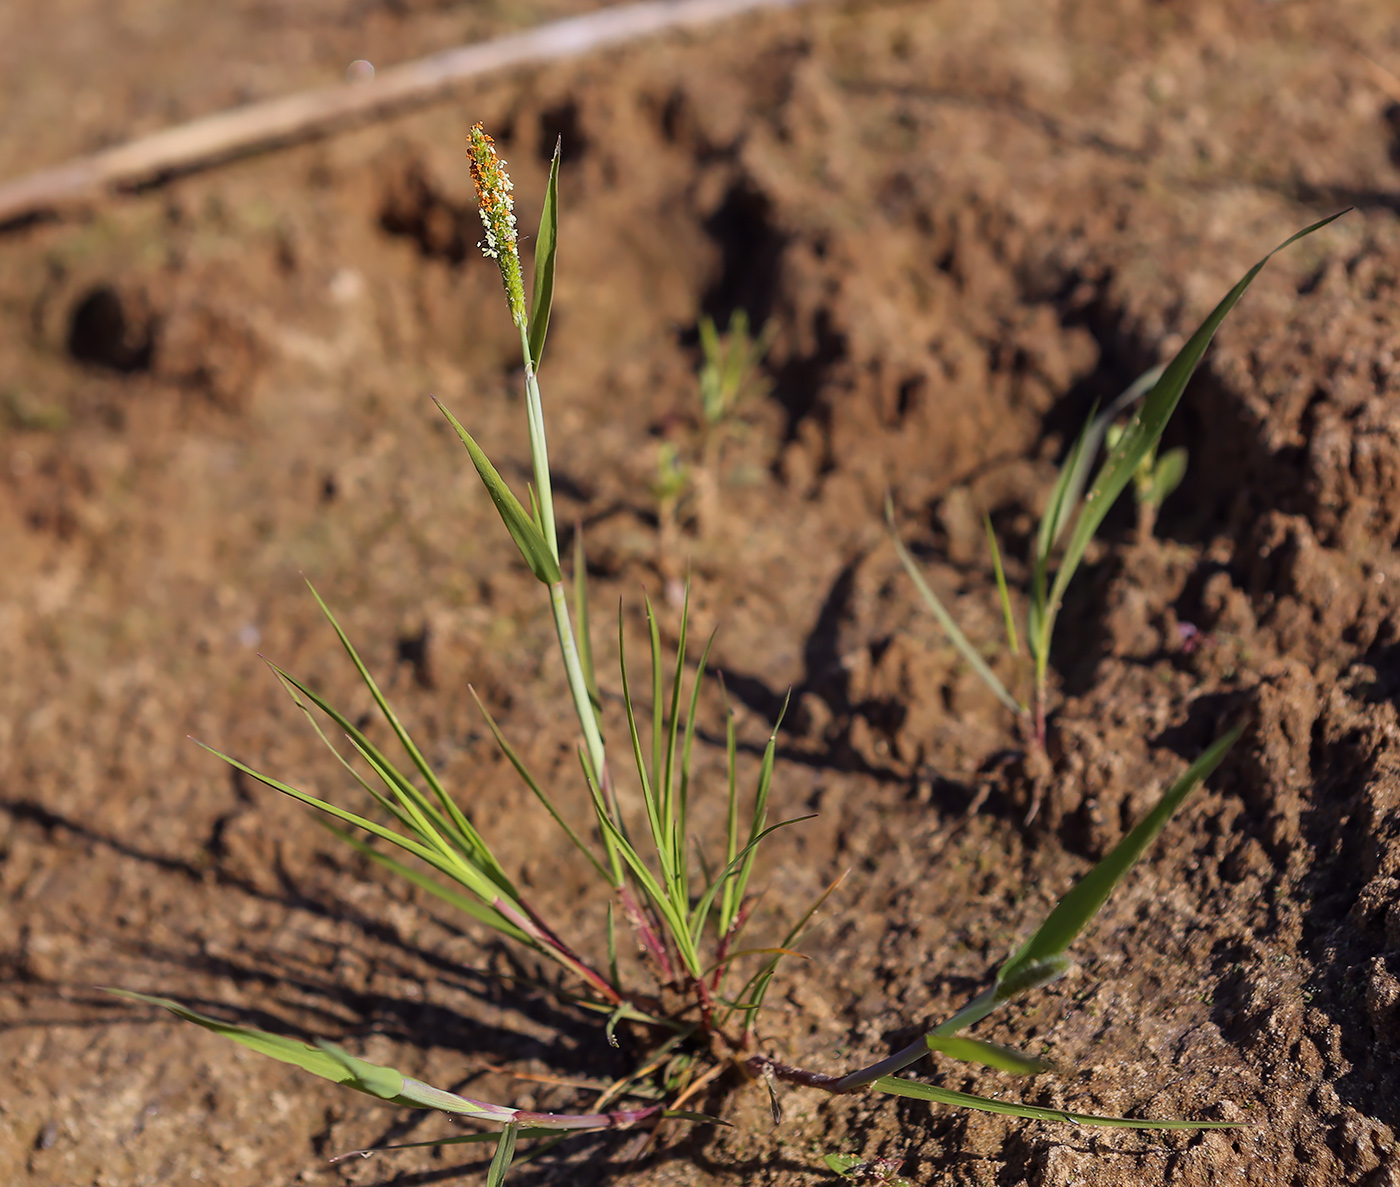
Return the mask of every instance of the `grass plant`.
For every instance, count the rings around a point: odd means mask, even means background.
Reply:
[[[232,768],[323,813],[346,843],[559,971],[563,999],[598,1018],[600,1045],[622,1024],[649,1038],[650,1055],[578,1113],[540,1112],[462,1096],[366,1061],[329,1042],[306,1042],[207,1016],[164,997],[125,993],[278,1060],[384,1101],[445,1112],[475,1123],[483,1130],[417,1144],[495,1143],[487,1184],[502,1184],[520,1143],[548,1144],[571,1132],[656,1127],[666,1120],[713,1121],[686,1108],[705,1086],[727,1073],[766,1084],[779,1121],[778,1083],[794,1084],[838,1094],[873,1092],[1042,1121],[1149,1129],[1216,1129],[1223,1122],[1103,1117],[956,1092],[903,1074],[931,1054],[1023,1075],[1046,1070],[1041,1060],[963,1033],[998,1008],[1064,973],[1070,947],[1190,792],[1219,765],[1240,731],[1232,730],[1200,755],[1116,847],[1075,885],[1000,968],[987,989],[902,1051],[839,1076],[787,1064],[758,1048],[758,1025],[771,984],[835,884],[778,937],[746,948],[759,850],[772,831],[797,822],[772,819],[777,729],[769,736],[752,790],[740,793],[733,717],[727,731],[728,776],[720,788],[698,788],[692,775],[701,687],[706,679],[710,642],[694,657],[684,609],[674,654],[664,654],[658,620],[647,603],[649,713],[639,712],[619,618],[620,686],[627,727],[619,740],[605,737],[592,649],[582,538],[577,536],[570,582],[560,555],[539,376],[552,302],[557,251],[558,151],[552,163],[535,248],[531,300],[527,306],[509,179],[488,135],[478,126],[472,130],[469,154],[485,232],[483,249],[500,267],[508,309],[520,338],[534,482],[521,499],[468,430],[443,407],[524,563],[542,585],[579,729],[579,777],[592,813],[588,828],[576,824],[527,766],[485,706],[481,711],[502,752],[595,877],[598,915],[607,922],[605,952],[589,953],[547,921],[434,771],[329,608],[312,591],[403,757],[394,758],[321,693],[274,665],[272,671],[341,763],[366,806],[361,811],[316,796],[215,750]],[[1203,346],[1202,329],[1149,397],[1088,493],[1053,583],[1045,544],[1037,566],[1038,608],[1029,625],[1035,655],[1046,654],[1058,601],[1105,509],[1154,443],[1179,390]],[[718,837],[693,836],[689,808],[698,794],[725,796],[725,827]],[[643,984],[620,976],[615,931],[620,924],[636,937],[645,955]],[[1053,543],[1068,526],[1078,462],[1062,480],[1043,537]],[[618,778],[630,767],[633,795],[619,795]],[[1075,457],[1090,451],[1087,431]]]
[[[1051,655],[1054,633],[1065,595],[1103,521],[1125,488],[1132,483],[1138,505],[1140,536],[1150,536],[1159,505],[1184,478],[1187,454],[1179,448],[1158,456],[1161,438],[1193,373],[1222,322],[1274,255],[1337,219],[1341,211],[1298,231],[1258,261],[1230,290],[1167,364],[1143,374],[1104,411],[1092,413],[1063,461],[1034,538],[1029,559],[1030,582],[1025,592],[1026,692],[1016,696],[994,671],[926,580],[915,558],[897,534],[892,500],[886,499],[886,522],[898,556],[924,602],[958,652],[1002,704],[1013,713],[1036,760],[1037,784],[1030,815],[1037,809],[1048,764],[1045,758]],[[988,516],[985,525],[1009,651],[1017,660],[1023,657],[1000,547]],[[1107,453],[1090,483],[1091,464],[1106,441]],[[1115,425],[1116,417],[1132,409],[1126,424]]]

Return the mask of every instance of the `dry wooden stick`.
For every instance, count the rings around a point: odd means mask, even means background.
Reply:
[[[93,202],[104,195],[182,174],[248,154],[292,143],[438,99],[466,79],[514,67],[564,59],[673,29],[700,26],[753,10],[796,6],[805,0],[647,0],[613,7],[479,43],[462,46],[381,71],[368,81],[341,83],[221,112],[0,184],[0,227]]]

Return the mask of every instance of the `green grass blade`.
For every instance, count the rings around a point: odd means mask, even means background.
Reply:
[[[1159,457],[1152,473],[1150,484],[1141,496],[1141,502],[1150,506],[1159,507],[1167,497],[1177,489],[1183,480],[1187,469],[1188,457],[1186,448],[1179,447],[1168,451]]]
[[[514,1157],[518,1126],[514,1124],[506,1124],[502,1131],[487,1176],[486,1187],[500,1187],[504,1183],[507,1171]]]
[[[527,565],[539,580],[548,586],[561,581],[559,565],[545,535],[524,508],[479,446],[444,405],[434,397],[435,402],[462,441],[496,509]]]
[[[178,1017],[276,1060],[293,1065],[324,1079],[353,1087],[354,1073],[331,1055],[303,1041],[227,1022],[196,1012],[171,999],[118,989],[106,989],[108,993],[134,1001],[163,1008]]]
[[[425,890],[460,911],[518,942],[533,946],[533,940],[492,908],[474,898],[443,885],[423,872],[376,849],[367,842],[326,821],[321,821],[323,826],[345,844],[404,880]]]
[[[413,854],[453,880],[464,886],[489,904],[503,897],[500,888],[474,867],[462,861],[452,862],[431,847],[368,819],[313,796],[263,774],[235,759],[202,743],[197,743],[212,754],[261,783],[307,805],[383,839]]]
[[[325,733],[307,702],[303,700],[295,683],[274,665],[268,664],[320,739],[359,786],[389,814],[411,832],[414,828],[413,817],[406,809],[367,780],[341,752]]]
[[[636,720],[627,673],[622,611],[619,606],[619,661],[623,699],[633,750],[634,762],[637,769],[650,831],[662,868],[663,881],[668,887],[672,879],[672,871],[668,863],[668,852],[662,841],[663,829],[660,817],[657,790],[649,777]],[[659,647],[659,642],[654,645],[654,650]]]
[[[1002,704],[1014,713],[1024,717],[1028,711],[1009,692],[972,645],[940,600],[927,583],[914,558],[897,535],[893,515],[893,506],[887,496],[886,505],[886,518],[890,537],[900,560],[923,600],[962,657],[990,689]]]
[[[402,1095],[404,1087],[404,1077],[394,1069],[372,1064],[358,1059],[336,1045],[324,1040],[316,1040],[315,1047],[331,1058],[349,1073],[349,1082],[358,1090],[383,1100],[393,1101]]]
[[[666,819],[665,802],[669,791],[663,779],[663,740],[665,733],[664,677],[659,627],[653,608],[648,597],[644,594],[644,599],[650,647],[652,700],[652,762],[650,770],[652,788],[658,799],[658,814],[661,819]]]
[[[359,1060],[329,1043],[308,1044],[302,1041],[223,1021],[190,1009],[170,999],[118,989],[107,989],[114,995],[165,1009],[178,1017],[276,1060],[290,1064],[319,1077],[378,1098],[400,1104],[439,1108],[488,1121],[508,1121],[517,1111],[505,1107],[472,1100],[412,1080],[393,1069]]]
[[[474,862],[492,872],[492,876],[505,888],[511,886],[503,870],[484,840],[470,823],[443,786],[399,719],[336,618],[309,580],[307,585],[388,724],[420,774],[430,787],[457,834],[466,839]],[[411,799],[422,795],[399,775],[398,780]],[[379,759],[387,771],[397,774],[392,765]],[[394,782],[386,777],[386,785],[395,786]],[[356,729],[351,734],[352,739],[361,732]],[[332,719],[345,720],[337,713]]]
[[[735,880],[735,898],[736,910],[743,900],[756,856],[753,846],[765,829],[767,816],[768,802],[774,770],[776,753],[776,740],[790,703],[791,693],[790,688],[784,698],[763,754],[751,815],[750,842],[746,848],[747,856],[738,876]]]
[[[702,893],[692,914],[691,925],[692,942],[697,943],[715,897],[724,882],[734,877],[742,870],[750,868],[757,846],[770,834],[782,828],[814,818],[815,813],[788,819],[761,830],[720,873]]]
[[[732,861],[738,850],[737,740],[734,714],[725,690],[724,696],[726,727],[727,789],[728,794],[726,862]],[[728,937],[740,907],[734,896],[733,882],[726,882],[722,893],[718,929],[720,937]]]
[[[550,797],[546,794],[507,739],[473,687],[469,686],[469,690],[499,747],[523,781],[574,845],[588,860],[603,879],[611,884],[612,880],[605,869],[559,812]]]
[[[470,825],[464,833],[375,746],[359,728],[310,687],[275,664],[268,664],[321,738],[361,786],[378,801],[406,823],[405,811],[387,799],[361,776],[330,741],[300,698],[304,697],[334,722],[359,754],[372,757],[372,768],[388,776],[385,785],[399,797],[411,799],[420,811],[432,819],[439,830],[450,834],[461,849],[480,864],[490,865],[494,860],[484,842]]]
[[[765,963],[749,980],[734,999],[737,1004],[731,1008],[749,1010],[750,1024],[761,1008],[769,986],[784,955],[780,952]],[[848,875],[847,871],[839,875],[813,903],[791,928],[778,947],[782,949],[793,949],[805,934],[811,921],[830,896],[838,888]]]
[[[1237,726],[1209,747],[1168,790],[1149,813],[1119,843],[1064,896],[1033,935],[1000,969],[997,976],[998,997],[1003,999],[1002,989],[1017,985],[1020,979],[1040,968],[1050,969],[1104,904],[1114,888],[1159,833],[1189,793],[1218,767],[1244,727]]]
[[[1238,1128],[1240,1123],[1227,1122],[1170,1120],[1159,1121],[1097,1116],[1038,1106],[1016,1104],[934,1086],[917,1081],[885,1076],[873,1082],[875,1090],[888,1094],[996,1114],[1034,1120],[1052,1121],[1080,1125],[1145,1130],[1196,1130]]]
[[[680,904],[688,904],[688,887],[686,873],[686,853],[684,828],[677,811],[675,763],[681,716],[680,712],[689,624],[689,587],[687,583],[683,605],[675,661],[673,682],[666,713],[666,738],[664,743],[663,798],[663,821],[667,829],[667,842],[670,849],[673,874],[672,896]]]
[[[1014,616],[1000,551],[990,516],[984,515],[984,524],[993,562],[995,575],[1010,649],[1013,655],[1019,655],[1019,645],[1014,622]]]
[[[1049,1070],[1052,1064],[1001,1045],[971,1038],[938,1036],[931,1034],[926,1036],[925,1040],[930,1051],[942,1054],[959,1061],[973,1063],[1017,1075],[1033,1075]]]
[[[555,279],[558,219],[558,180],[561,156],[561,142],[557,142],[551,161],[545,199],[534,249],[533,295],[531,304],[528,331],[529,355],[532,368],[538,372],[541,363],[552,303]]]
[[[618,853],[631,871],[638,884],[661,914],[681,956],[692,976],[698,977],[701,971],[698,953],[690,939],[687,922],[683,914],[677,911],[664,887],[660,884],[633,847],[621,833],[609,817],[602,817],[600,822],[616,843]]]
[[[577,648],[584,679],[596,718],[601,714],[601,701],[596,680],[589,622],[587,591],[587,571],[584,548],[582,524],[578,523],[575,528],[574,541],[573,591],[574,611],[577,622]]]
[[[1256,263],[1231,289],[1168,364],[1118,442],[1101,467],[1074,526],[1048,601],[1047,623],[1042,629],[1047,636],[1066,588],[1104,517],[1134,474],[1141,459],[1156,446],[1188,382],[1222,322],[1273,255],[1336,220],[1343,211],[1316,222],[1293,235]]]

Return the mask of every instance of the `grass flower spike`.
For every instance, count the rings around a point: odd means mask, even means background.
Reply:
[[[478,122],[471,128],[468,155],[486,238],[481,245],[484,256],[496,260],[500,269],[513,321],[522,330],[526,328],[527,318],[512,193],[513,185],[495,148],[493,139]]]

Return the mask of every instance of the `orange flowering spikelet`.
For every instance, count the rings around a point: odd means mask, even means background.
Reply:
[[[495,259],[500,269],[513,320],[520,329],[526,329],[527,320],[512,194],[513,184],[504,168],[505,162],[498,157],[493,140],[478,122],[471,128],[468,154],[471,172],[478,198],[479,212],[485,231],[485,239],[480,245],[486,258]]]

